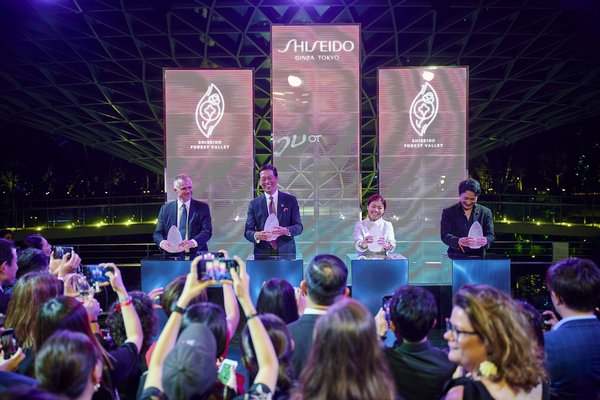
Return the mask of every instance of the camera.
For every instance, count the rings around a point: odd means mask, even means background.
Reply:
[[[201,280],[230,281],[233,280],[229,271],[233,267],[239,274],[239,264],[233,259],[210,259],[206,260],[202,259],[199,265],[198,275]]]
[[[4,353],[4,359],[8,359],[14,355],[18,348],[18,345],[15,333],[13,329],[5,329],[0,335],[0,344]]]
[[[53,248],[54,254],[54,258],[57,259],[62,259],[62,257],[66,254],[72,254],[73,250],[73,247],[63,246],[54,246]]]
[[[91,285],[95,284],[96,282],[100,283],[109,282],[110,280],[106,273],[110,271],[110,272],[114,272],[114,268],[109,266],[91,265],[84,265],[82,271],[84,275],[88,280]]]

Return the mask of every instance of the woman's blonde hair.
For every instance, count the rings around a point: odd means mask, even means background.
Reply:
[[[474,330],[481,338],[484,343],[488,356],[487,360],[494,363],[498,369],[497,375],[487,377],[494,382],[498,382],[504,379],[515,390],[524,389],[527,393],[546,379],[543,350],[537,345],[533,331],[520,304],[501,291],[488,285],[472,285],[468,284],[462,286],[454,296],[453,305],[464,310],[468,316]]]

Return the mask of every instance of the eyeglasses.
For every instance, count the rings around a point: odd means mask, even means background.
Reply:
[[[454,337],[458,338],[459,334],[468,335],[480,335],[476,332],[472,331],[471,332],[467,331],[463,331],[459,330],[450,322],[449,318],[446,318],[445,321],[446,328],[446,332],[451,331]]]

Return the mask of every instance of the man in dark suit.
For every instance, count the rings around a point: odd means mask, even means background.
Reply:
[[[406,285],[399,288],[393,295],[389,304],[390,328],[394,333],[397,340],[394,347],[383,349],[399,395],[406,400],[435,399],[441,398],[445,383],[450,380],[457,366],[448,360],[447,353],[433,346],[428,340],[427,335],[436,323],[437,308],[435,299],[431,293],[420,287]],[[388,327],[385,318],[385,311],[381,310],[375,318],[380,335],[385,333]],[[381,325],[384,329],[380,330]]]
[[[554,325],[551,331],[544,334],[546,358],[551,387],[550,394],[553,399],[600,399],[600,322],[594,314],[595,307],[600,303],[600,270],[593,261],[585,259],[570,258],[551,266],[547,272],[546,283],[551,295],[551,299],[555,309],[562,318],[559,323],[551,310],[543,313],[551,317],[550,325]]]
[[[294,341],[293,363],[295,368],[296,376],[299,376],[310,354],[312,346],[313,329],[318,318],[325,313],[332,304],[343,296],[348,296],[349,291],[346,285],[348,273],[347,268],[343,261],[334,255],[322,254],[314,257],[307,266],[305,277],[300,286],[302,292],[306,297],[306,307],[302,316],[297,320],[287,325]]]
[[[440,226],[441,235],[441,239],[448,247],[448,256],[451,258],[459,258],[467,256],[484,256],[486,251],[491,245],[495,238],[493,220],[491,210],[476,203],[481,191],[481,187],[478,181],[472,179],[468,179],[459,183],[459,202],[456,204],[443,210]],[[483,237],[468,237],[471,226],[477,221],[481,225],[483,232]]]
[[[183,174],[175,177],[174,182],[174,191],[177,195],[177,200],[168,203],[162,206],[159,213],[157,225],[153,237],[156,244],[165,251],[171,253],[176,253],[191,250],[208,251],[207,243],[212,235],[212,225],[209,207],[206,203],[192,199],[192,181],[188,176]],[[183,240],[178,248],[173,249],[167,240],[168,231],[173,226],[177,226],[181,234]]]
[[[4,239],[0,239],[0,313],[6,314],[7,307],[9,302],[12,290],[12,286],[15,282],[18,268],[16,250],[13,242]]]
[[[300,235],[303,229],[297,200],[293,195],[278,191],[278,175],[277,170],[273,165],[267,164],[260,169],[260,185],[265,194],[257,197],[250,202],[248,209],[245,227],[245,238],[254,244],[254,255],[261,256],[296,255],[294,236]],[[279,223],[270,232],[265,230],[265,224],[270,214],[275,214]]]

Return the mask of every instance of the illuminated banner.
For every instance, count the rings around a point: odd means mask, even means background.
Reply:
[[[358,25],[328,25],[282,26],[273,25],[271,38],[272,48],[273,158],[279,173],[279,183],[284,191],[294,194],[300,202],[304,232],[298,239],[299,249],[306,260],[321,251],[342,254],[354,252],[352,241],[353,228],[360,212],[360,148],[359,144],[360,124],[360,29]]]
[[[410,259],[410,283],[425,284],[451,284],[451,271],[443,256],[447,248],[440,240],[440,219],[442,209],[458,202],[457,186],[459,182],[466,178],[467,154],[467,87],[468,69],[464,67],[425,67],[411,68],[378,69],[379,126],[379,182],[380,192],[387,200],[386,216],[394,225],[398,244],[396,250]]]
[[[252,173],[254,166],[253,137],[253,71],[249,69],[197,69],[193,70],[177,69],[164,69],[166,152],[165,188],[169,201],[174,200],[173,178],[182,172],[188,174],[193,182],[194,198],[209,203],[213,226],[213,235],[208,244],[211,250],[230,249],[234,254],[247,255],[249,247],[243,236],[246,211],[253,192]]]

